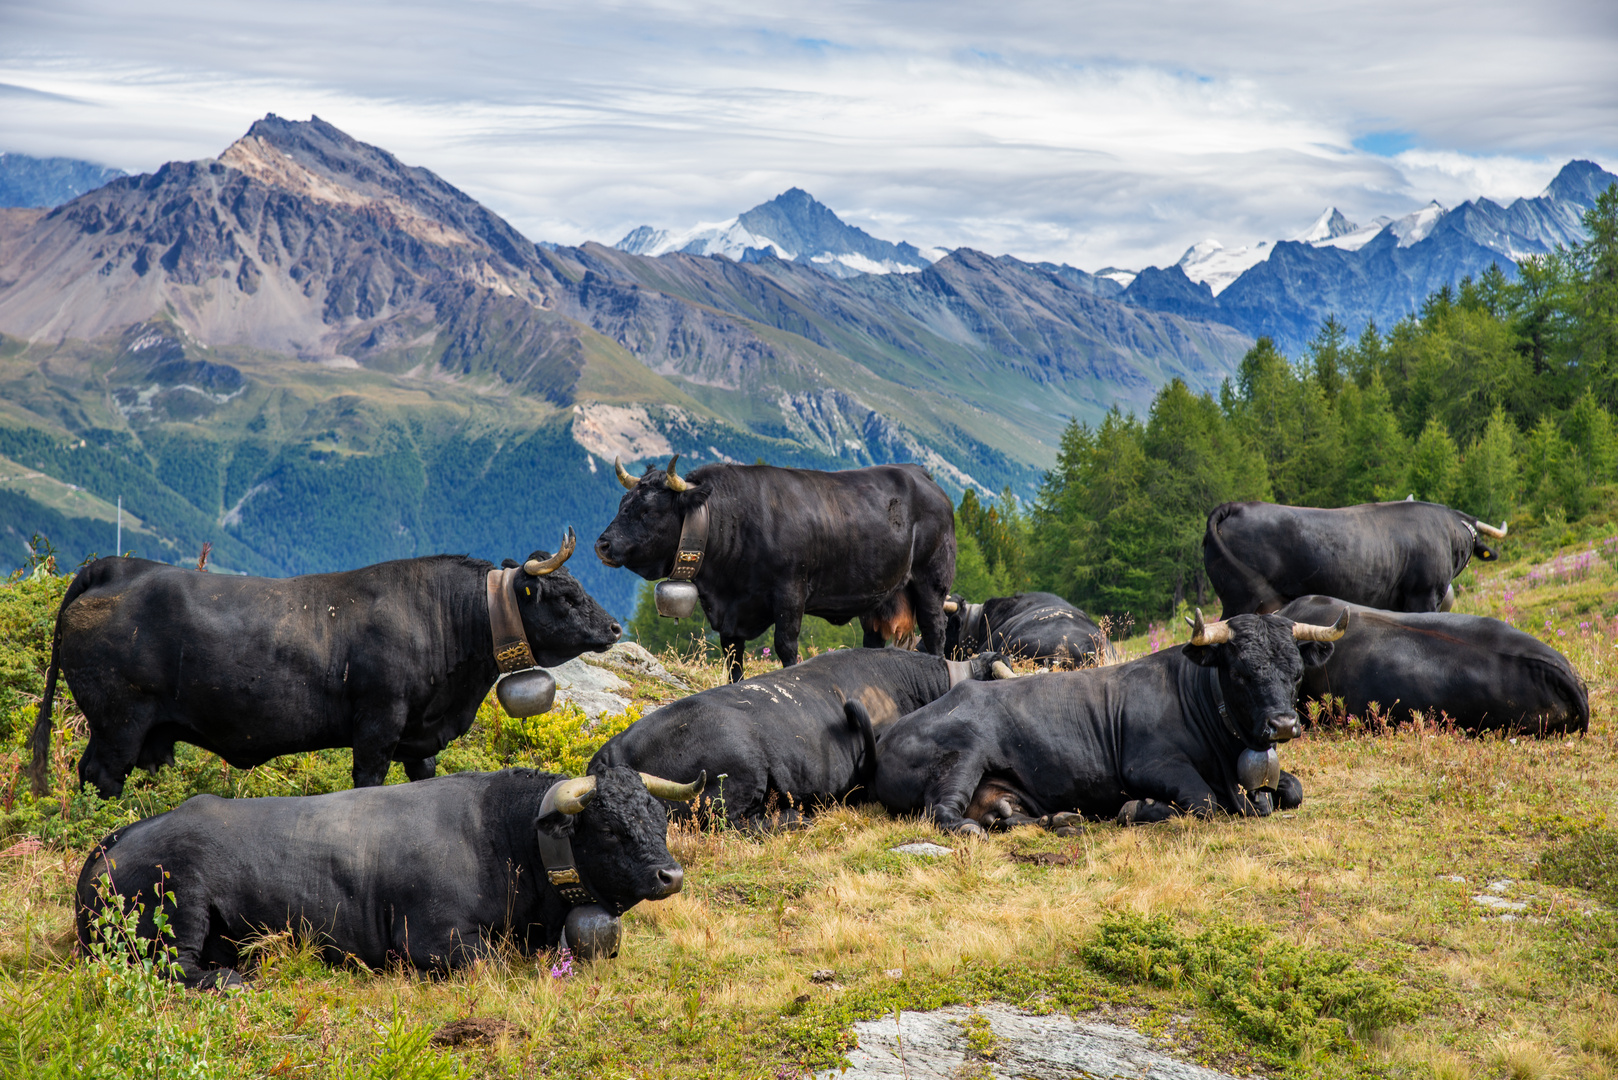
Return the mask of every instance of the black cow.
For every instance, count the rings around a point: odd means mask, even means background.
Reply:
[[[1380,609],[1410,612],[1448,610],[1455,598],[1450,583],[1474,557],[1492,562],[1497,554],[1483,543],[1478,534],[1501,538],[1507,533],[1447,506],[1410,500],[1327,509],[1283,506],[1269,503],[1225,503],[1209,513],[1203,544],[1206,571],[1226,615],[1274,612],[1298,596],[1321,594]]]
[[[1293,701],[1305,668],[1323,663],[1347,624],[1346,611],[1334,626],[1306,625],[1276,616],[1243,615],[1205,627],[1199,611],[1190,644],[1120,665],[1035,675],[999,682],[961,684],[933,703],[895,722],[880,735],[873,797],[893,812],[925,811],[943,829],[979,834],[984,819],[998,816],[1016,822],[1074,812],[1127,824],[1158,821],[1182,814],[1266,814],[1274,796],[1283,808],[1301,803],[1301,785],[1269,756],[1275,744],[1300,734]]]
[[[568,842],[581,886],[614,917],[644,899],[660,899],[680,891],[684,872],[666,848],[666,814],[657,797],[688,800],[701,790],[701,781],[685,785],[611,768],[575,780],[523,768],[498,772],[453,774],[422,783],[357,789],[317,796],[239,799],[197,795],[174,810],[114,831],[91,853],[77,881],[78,940],[88,948],[96,936],[97,917],[112,895],[140,909],[140,935],[153,939],[157,897],[174,894],[163,901],[184,981],[193,987],[238,984],[243,943],[264,932],[284,930],[318,943],[328,963],[353,957],[373,968],[401,961],[420,971],[440,973],[466,966],[503,938],[527,952],[557,946],[572,903],[551,882],[538,834]]]
[[[461,556],[435,556],[388,562],[346,572],[273,579],[206,573],[133,558],[102,558],[78,572],[59,609],[46,688],[33,734],[33,777],[37,790],[44,790],[57,671],[65,675],[90,725],[90,740],[78,767],[79,781],[93,783],[104,797],[117,796],[132,769],[171,763],[177,740],[202,746],[239,768],[253,767],[281,754],[351,746],[355,786],[381,784],[392,760],[402,761],[411,780],[433,776],[437,752],[468,729],[498,674],[486,592],[490,563]],[[586,650],[603,651],[621,636],[619,626],[561,566],[572,550],[571,533],[556,557],[537,550],[515,575],[516,605],[535,660],[542,665],[560,664]]]
[[[702,771],[716,779],[709,792],[708,814],[718,809],[711,800],[723,798],[722,811],[730,823],[752,827],[793,824],[820,807],[846,799],[861,801],[875,767],[873,723],[878,729],[946,693],[956,682],[1011,674],[991,653],[960,662],[894,649],[830,651],[798,665],[692,695],[663,706],[608,741],[592,759],[591,769],[617,764],[668,776]]]
[[[1039,591],[989,599],[978,605],[953,598],[955,611],[948,602],[945,656],[971,655],[984,650],[991,650],[1048,667],[1079,667],[1114,655],[1103,631],[1085,612],[1057,595]]]
[[[945,631],[944,600],[955,575],[954,507],[942,489],[917,465],[890,465],[835,472],[724,464],[704,465],[682,479],[675,471],[676,456],[665,469],[649,468],[637,482],[618,464],[618,481],[627,488],[616,515],[596,543],[596,553],[607,566],[625,566],[648,581],[672,574],[684,525],[701,506],[708,511],[704,555],[693,581],[709,624],[719,633],[734,682],[741,678],[744,643],[774,624],[774,652],[785,667],[797,663],[800,622],[807,612],[839,625],[860,618],[866,647],[881,647],[887,637],[902,639],[919,626],[924,651],[941,655]]]
[[[1351,610],[1356,632],[1339,644],[1325,666],[1307,671],[1300,686],[1299,704],[1337,699],[1347,715],[1369,718],[1371,702],[1378,703],[1382,715],[1396,723],[1409,721],[1417,713],[1448,716],[1457,726],[1474,731],[1495,730],[1544,735],[1587,731],[1589,719],[1587,687],[1563,654],[1534,637],[1494,618],[1450,613],[1397,613],[1351,605],[1327,596],[1307,596],[1289,603],[1279,614],[1300,621],[1318,620],[1346,606]]]

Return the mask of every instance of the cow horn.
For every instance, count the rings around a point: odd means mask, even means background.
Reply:
[[[1299,622],[1294,624],[1292,629],[1295,640],[1325,642],[1336,641],[1344,635],[1349,621],[1349,611],[1345,607],[1334,624],[1327,626]]]
[[[688,784],[682,784],[646,773],[639,773],[640,777],[648,792],[656,797],[670,801],[687,802],[701,794],[705,787],[707,771],[703,770],[696,780]]]
[[[593,799],[597,792],[597,776],[591,776],[569,779],[559,782],[552,792],[554,806],[557,811],[565,815],[579,814]]]
[[[1203,613],[1197,607],[1194,620],[1188,615],[1185,620],[1192,626],[1191,644],[1201,646],[1225,643],[1231,639],[1231,629],[1228,622],[1216,622],[1210,626],[1205,623]]]
[[[637,485],[637,480],[629,474],[622,464],[620,458],[615,457],[615,471],[618,480],[623,487],[627,489],[634,489]]]
[[[680,455],[676,454],[670,460],[666,470],[665,485],[668,489],[677,492],[685,492],[690,486],[687,481],[678,476],[675,470],[676,463]]]
[[[1507,528],[1508,522],[1504,521],[1498,529],[1480,520],[1476,522],[1476,527],[1479,532],[1497,539],[1504,539],[1507,535]]]
[[[530,559],[523,564],[524,573],[534,577],[547,575],[562,567],[572,555],[576,546],[576,539],[573,528],[569,526],[561,547],[556,553],[546,560]]]
[[[943,605],[943,611],[947,614],[955,614],[958,610],[959,605],[956,601],[950,600],[946,600]]]
[[[1015,672],[1003,660],[994,660],[991,665],[991,671],[996,679],[1009,679],[1017,677]]]

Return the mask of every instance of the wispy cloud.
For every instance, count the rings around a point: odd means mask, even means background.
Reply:
[[[797,184],[884,238],[1061,260],[1088,267],[1171,262],[1189,242],[1213,235],[1228,243],[1293,234],[1330,203],[1358,219],[1405,212],[1427,201],[1536,194],[1572,155],[1618,164],[1617,6],[1593,2],[1368,3],[1324,11],[1274,3],[820,3],[404,3],[292,0],[276,4],[66,2],[7,8],[0,81],[35,94],[0,112],[0,149],[85,157],[132,170],[218,153],[258,115],[320,116],[470,191],[536,239],[613,241],[640,222],[675,226],[726,217]]]

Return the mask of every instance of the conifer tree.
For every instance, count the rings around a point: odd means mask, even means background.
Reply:
[[[1375,373],[1364,390],[1346,391],[1342,397],[1347,465],[1345,472],[1344,499],[1350,503],[1380,501],[1402,498],[1406,495],[1409,460],[1409,447],[1380,374]]]
[[[1460,494],[1461,509],[1490,521],[1504,521],[1510,516],[1519,488],[1518,465],[1515,447],[1517,432],[1503,409],[1495,409],[1483,432],[1469,447],[1462,463]]]
[[[1460,469],[1460,463],[1458,447],[1443,423],[1436,418],[1430,418],[1413,448],[1409,484],[1417,499],[1449,505],[1454,497]]]

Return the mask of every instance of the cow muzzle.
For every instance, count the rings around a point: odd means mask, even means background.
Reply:
[[[659,888],[651,894],[651,899],[658,900],[670,897],[681,891],[683,884],[683,869],[678,866],[658,870],[656,876]]]
[[[604,536],[599,538],[594,546],[594,550],[599,560],[604,564],[610,567],[617,568],[622,565],[621,561],[613,559],[610,552],[610,545]]]
[[[1295,713],[1272,716],[1265,720],[1265,738],[1269,741],[1278,743],[1290,741],[1301,736],[1302,732],[1300,721]]]

